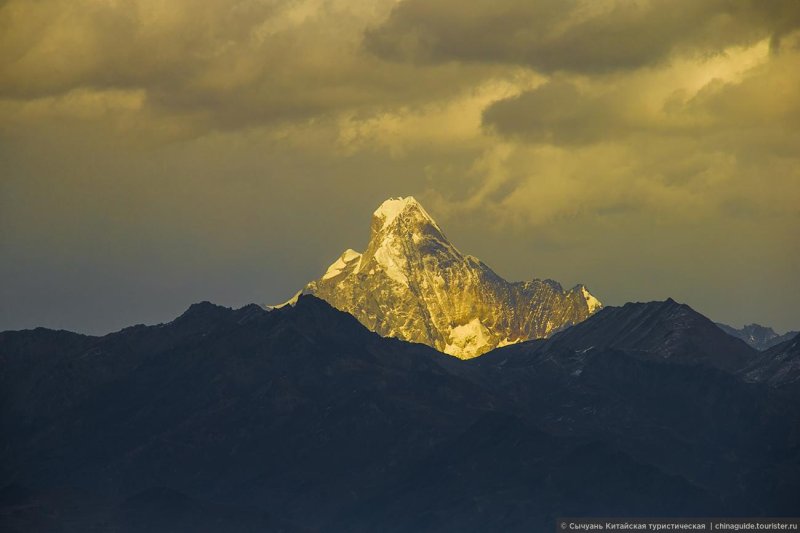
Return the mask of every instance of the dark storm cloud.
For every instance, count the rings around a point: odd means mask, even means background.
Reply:
[[[544,72],[562,71],[596,73],[639,68],[661,62],[676,51],[704,54],[715,53],[730,45],[747,44],[771,36],[775,48],[779,48],[781,37],[800,25],[800,2],[793,0],[760,1],[696,0],[611,1],[541,0],[526,2],[515,0],[478,0],[470,3],[457,0],[405,0],[394,9],[386,22],[366,34],[365,45],[371,52],[388,59],[424,63],[428,62],[467,61],[513,63],[527,65]]]
[[[484,111],[483,120],[485,124],[504,136],[517,137],[536,142],[544,142],[554,144],[583,144],[616,137],[627,129],[623,116],[624,108],[611,98],[589,94],[582,94],[574,84],[563,81],[555,81],[546,83],[535,89],[511,98],[501,100],[493,104]]]

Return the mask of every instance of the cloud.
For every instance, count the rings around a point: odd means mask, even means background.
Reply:
[[[495,102],[485,110],[483,117],[484,124],[493,128],[503,135],[511,137],[520,137],[533,141],[555,144],[583,144],[616,137],[631,127],[625,115],[625,107],[619,99],[607,94],[584,94],[572,83],[564,81],[552,81],[514,97]]]
[[[405,0],[397,5],[387,20],[367,33],[365,41],[367,49],[388,60],[434,63],[453,61],[525,64],[544,73],[562,71],[592,74],[641,68],[661,63],[675,53],[692,54],[716,53],[729,46],[749,44],[770,37],[774,48],[779,48],[782,36],[800,25],[800,4],[792,0],[761,1],[693,0],[542,0],[527,2],[512,0],[480,0],[466,3],[455,0]]]
[[[0,321],[26,327],[40,324],[41,309],[55,309],[71,328],[94,320],[94,329],[169,318],[190,302],[210,298],[229,304],[283,300],[323,269],[343,247],[360,247],[372,209],[387,196],[414,194],[420,198],[465,252],[474,253],[511,278],[552,277],[568,283],[586,281],[608,302],[671,296],[687,299],[722,320],[761,320],[790,327],[800,258],[795,235],[800,222],[800,38],[797,1],[506,0],[466,2],[443,0],[0,0],[0,273],[8,282]],[[145,316],[106,313],[130,302],[133,293]]]
[[[300,0],[212,0],[208,1],[176,0],[166,3],[154,0],[43,0],[35,2],[11,0],[1,5],[0,9],[0,99],[12,102],[67,98],[71,92],[100,95],[105,92],[138,91],[143,97],[141,109],[149,114],[179,117],[196,129],[233,129],[269,124],[301,121],[354,109],[383,108],[392,104],[407,105],[443,96],[483,79],[492,67],[419,69],[385,62],[361,51],[362,30],[386,15],[394,1]]]
[[[645,135],[654,140],[666,137],[716,138],[719,143],[736,137],[749,139],[764,148],[764,141],[780,133],[786,139],[795,139],[800,123],[800,70],[800,49],[788,46],[779,55],[769,55],[767,40],[748,49],[729,50],[723,55],[711,59],[673,65],[664,69],[608,78],[572,78],[556,77],[537,87],[494,102],[483,111],[483,125],[503,137],[526,141],[559,145],[581,145],[600,142],[618,142]],[[800,40],[799,31],[786,39],[793,45]]]
[[[349,113],[342,116],[339,126],[339,143],[344,151],[351,153],[358,150],[380,148],[387,149],[393,157],[398,157],[412,149],[422,147],[444,150],[483,147],[486,141],[482,128],[482,113],[488,105],[501,99],[518,94],[526,88],[535,86],[543,80],[531,72],[512,69],[504,76],[496,76],[457,93],[417,105],[400,106],[372,114]]]

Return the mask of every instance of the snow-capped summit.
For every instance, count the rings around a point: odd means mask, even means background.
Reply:
[[[550,280],[535,280],[524,282],[507,282],[476,258],[463,254],[449,242],[439,226],[416,199],[409,197],[388,199],[373,213],[370,240],[363,254],[349,248],[331,265],[321,278],[307,285],[304,292],[323,298],[335,307],[352,314],[367,327],[382,335],[423,343],[460,358],[471,358],[497,347],[546,336],[585,319],[603,306],[582,284],[565,291],[557,282]]]
[[[400,216],[411,219],[420,224],[430,224],[438,230],[438,225],[417,200],[412,196],[402,197],[391,198],[383,202],[373,214],[373,218],[380,226],[379,231],[391,226]]]

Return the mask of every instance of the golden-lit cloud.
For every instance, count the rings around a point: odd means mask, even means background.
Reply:
[[[146,108],[159,113],[205,120],[205,129],[234,129],[310,118],[353,108],[383,107],[388,104],[406,105],[449,94],[482,79],[488,68],[416,68],[399,64],[388,64],[362,50],[361,42],[364,29],[386,14],[394,2],[330,0],[261,0],[197,2],[182,0],[165,3],[152,0],[112,1],[90,0],[44,0],[37,2],[11,0],[0,7],[0,27],[7,28],[0,40],[0,97],[16,101],[63,95],[73,91],[141,90]]]
[[[769,57],[766,39],[749,49],[729,51],[723,56],[653,71],[596,80],[556,78],[534,89],[493,103],[484,111],[484,123],[500,134],[556,144],[583,144],[593,142],[608,142],[646,133],[654,135],[708,135],[721,131],[751,130],[756,127],[765,126],[773,131],[778,128],[789,134],[798,127],[797,118],[800,107],[800,75],[795,67],[800,63],[800,51],[793,47],[774,57]],[[703,77],[698,81],[698,69]]]

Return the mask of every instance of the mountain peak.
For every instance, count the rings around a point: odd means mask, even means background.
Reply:
[[[410,196],[387,199],[373,214],[370,241],[362,254],[348,248],[326,271],[321,278],[308,284],[305,292],[324,299],[338,309],[351,313],[366,327],[382,335],[425,344],[461,358],[475,357],[496,347],[547,336],[567,326],[580,322],[603,306],[583,285],[566,292],[557,282],[537,280],[520,283],[506,281],[477,259],[463,254],[450,243],[438,225],[416,199]]]
[[[413,196],[391,198],[385,201],[374,211],[371,229],[371,241],[382,238],[389,234],[409,238],[415,235],[429,234],[441,241],[446,241],[441,229],[433,218]],[[415,242],[419,241],[418,237]]]
[[[709,319],[689,306],[669,298],[663,301],[627,303],[620,307],[606,307],[587,320],[555,336],[550,343],[578,350],[592,348],[612,348],[632,351],[648,357],[669,358],[677,362],[690,363],[700,363],[728,370],[735,370],[741,368],[754,357],[755,351],[742,341],[726,334]]]
[[[380,221],[380,229],[384,229],[391,225],[399,216],[414,216],[422,220],[437,225],[433,219],[416,199],[411,195],[406,197],[393,197],[386,200],[374,211],[373,216],[376,220]]]
[[[185,319],[203,317],[215,316],[231,309],[206,301],[202,301],[200,302],[191,304],[187,310],[178,317],[180,319]]]
[[[796,331],[790,331],[782,335],[777,333],[773,328],[755,323],[745,325],[741,328],[737,328],[721,323],[715,324],[728,334],[737,338],[741,339],[751,346],[761,351],[766,350],[774,346],[782,343],[796,336],[800,332]]]
[[[329,276],[341,260],[346,263],[337,270],[341,272],[350,271],[357,273],[364,271],[368,273],[380,270],[394,282],[406,287],[411,287],[411,280],[415,275],[415,271],[426,261],[463,261],[464,257],[447,239],[437,224],[417,200],[410,196],[394,198],[385,201],[373,214],[370,240],[364,253],[348,264],[344,256],[329,268]]]

